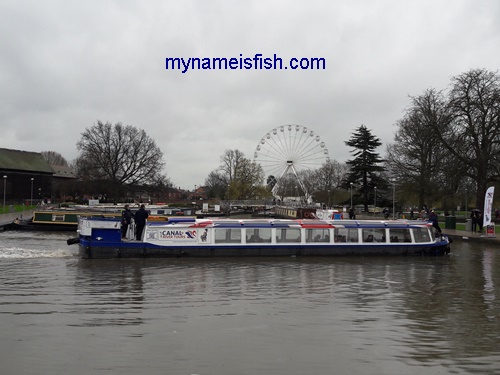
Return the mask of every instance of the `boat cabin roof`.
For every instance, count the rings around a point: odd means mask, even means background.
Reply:
[[[284,219],[199,219],[187,217],[171,217],[168,221],[162,222],[149,222],[147,226],[156,227],[166,227],[174,225],[203,228],[204,227],[237,228],[261,228],[265,227],[278,228],[379,228],[396,228],[425,227],[432,226],[428,222],[413,220],[415,221],[405,220],[388,221],[380,220],[326,220],[306,219],[302,220]]]

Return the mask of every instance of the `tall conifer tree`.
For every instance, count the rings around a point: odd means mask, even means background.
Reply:
[[[344,143],[354,149],[350,152],[355,158],[346,162],[349,168],[349,172],[344,184],[344,188],[351,189],[351,182],[359,192],[358,196],[361,196],[365,212],[368,212],[368,203],[372,201],[372,198],[375,191],[374,186],[381,191],[387,187],[387,183],[380,177],[380,173],[386,170],[381,164],[385,161],[374,151],[382,144],[379,138],[373,135],[370,130],[362,124],[352,135],[350,139]]]

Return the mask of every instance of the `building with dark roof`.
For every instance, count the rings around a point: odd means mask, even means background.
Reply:
[[[76,174],[74,170],[70,167],[66,166],[55,165],[51,164],[50,167],[53,169],[54,173],[52,177],[52,193],[54,197],[60,197],[64,200],[74,189],[76,178]]]
[[[56,174],[51,166],[45,160],[40,153],[0,148],[0,171],[2,198],[5,190],[6,200],[11,204],[18,204],[23,203],[32,199],[35,203],[42,199],[51,198],[53,194],[53,175]]]

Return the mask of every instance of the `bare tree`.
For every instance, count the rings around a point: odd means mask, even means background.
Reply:
[[[152,181],[149,185],[144,187],[144,189],[150,197],[156,201],[166,198],[168,193],[169,189],[171,189],[172,183],[168,177],[164,175],[158,175],[154,181]]]
[[[227,183],[230,184],[236,176],[237,170],[242,162],[245,158],[243,153],[237,149],[235,150],[226,150],[220,159],[221,161],[221,165],[218,170],[227,178]]]
[[[279,200],[284,201],[291,198],[298,199],[305,194],[297,180],[297,176],[291,173],[287,173],[282,176],[277,187],[274,191],[274,193],[278,198]],[[309,172],[309,175],[311,171],[300,171],[300,177],[309,182],[309,180],[306,176]]]
[[[343,181],[346,177],[349,169],[345,163],[340,163],[335,160],[329,160],[317,170],[315,170],[311,177],[307,179],[308,183],[306,185],[307,189],[311,192],[316,200],[320,200],[330,204],[334,202],[335,192],[340,189]]]
[[[238,150],[226,150],[221,157],[221,165],[217,170],[210,173],[205,182],[207,186],[213,189],[217,187],[224,187],[228,191],[230,199],[253,199],[263,194],[266,189],[259,188],[263,184],[264,174],[261,166],[246,158],[242,152]]]
[[[439,127],[435,125],[432,128],[436,136],[442,143],[455,157],[455,161],[464,166],[464,176],[469,177],[477,183],[476,202],[476,207],[482,207],[486,190],[489,184],[499,181],[500,175],[500,77],[497,72],[493,72],[482,69],[474,69],[452,78],[452,85],[448,100],[449,119],[446,131],[441,132]]]
[[[240,161],[236,169],[236,173],[232,182],[230,191],[234,191],[233,198],[238,199],[252,199],[261,198],[263,193],[267,191],[267,190],[263,188],[264,173],[260,165],[246,158],[240,159]]]
[[[228,186],[226,178],[220,172],[216,171],[212,171],[205,180],[205,186],[207,187],[209,196],[212,197],[218,197],[222,199],[225,198],[228,192]]]
[[[422,95],[411,98],[411,105],[406,109],[404,117],[397,122],[398,129],[395,134],[394,143],[387,145],[387,165],[391,175],[398,177],[398,190],[402,191],[406,197],[413,198],[420,207],[442,198],[445,188],[451,186],[449,178],[458,165],[446,162],[450,159],[449,154],[439,141],[434,132],[429,131],[429,126],[438,129],[441,134],[448,124],[448,114],[446,101],[442,93],[432,89],[428,89]]]
[[[96,125],[86,129],[77,145],[80,154],[77,162],[79,175],[85,178],[110,182],[115,188],[122,187],[126,185],[131,186],[154,184],[161,180],[160,175],[164,165],[163,154],[146,132],[130,125],[124,126],[120,123],[114,125],[98,121]]]
[[[45,160],[46,160],[48,164],[52,165],[63,166],[67,167],[69,165],[67,161],[60,153],[53,151],[42,151],[40,153],[44,159]]]

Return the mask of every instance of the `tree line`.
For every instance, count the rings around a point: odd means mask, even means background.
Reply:
[[[284,175],[273,195],[279,198],[304,194],[304,190],[311,194],[314,201],[329,205],[344,204],[362,204],[366,210],[375,201],[381,206],[390,206],[392,202],[391,192],[398,191],[398,204],[418,207],[438,205],[444,209],[453,209],[458,204],[473,199],[476,207],[481,208],[487,187],[498,182],[500,173],[500,77],[498,73],[482,69],[473,69],[452,78],[448,89],[439,90],[431,88],[416,96],[410,96],[402,117],[396,121],[396,129],[393,141],[387,144],[384,157],[377,151],[383,144],[365,125],[358,126],[344,143],[350,150],[351,158],[344,163],[329,160],[317,170],[304,170],[299,173],[301,184],[286,181],[297,177],[292,175]],[[81,189],[88,194],[103,194],[116,200],[141,191],[151,195],[166,191],[174,185],[164,172],[163,153],[146,132],[133,126],[98,122],[85,130],[77,144],[78,158],[69,164],[76,170]],[[210,197],[224,199],[257,199],[271,197],[273,188],[278,182],[274,176],[265,176],[262,167],[247,157],[239,149],[228,149],[220,156],[220,165],[206,176],[204,183]],[[49,151],[43,156],[61,165],[68,164],[59,154]]]

